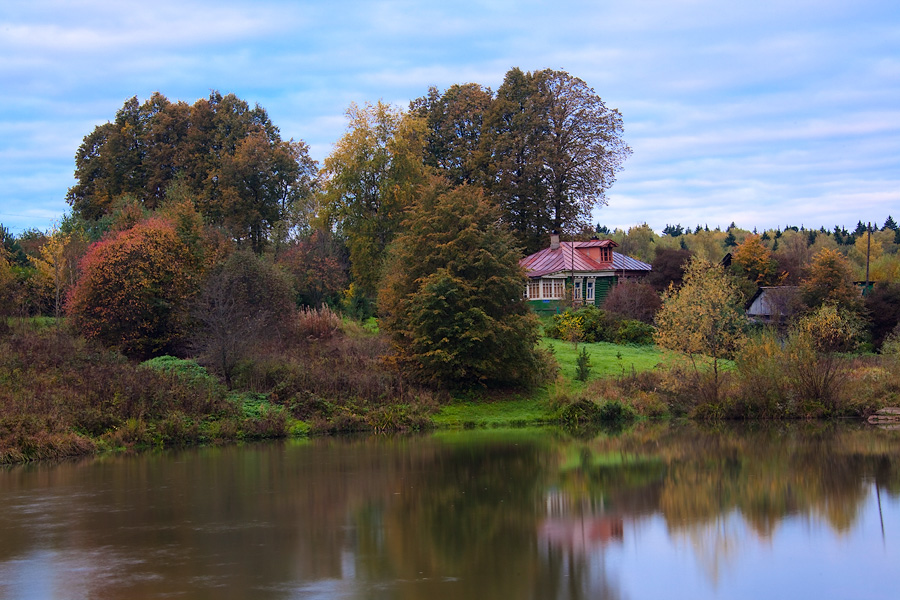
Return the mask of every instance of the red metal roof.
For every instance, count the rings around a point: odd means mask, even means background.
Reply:
[[[585,242],[560,242],[559,248],[554,249],[546,248],[524,258],[519,262],[526,270],[528,277],[538,277],[553,273],[569,271],[584,272],[643,271],[651,271],[651,265],[618,253],[613,252],[613,262],[601,262],[594,260],[581,250],[594,247],[617,247],[616,243],[611,240],[593,240]]]

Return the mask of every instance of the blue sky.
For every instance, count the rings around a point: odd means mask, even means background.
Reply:
[[[158,0],[151,3],[122,0],[11,0],[0,5],[0,221],[16,233],[30,227],[46,229],[67,210],[64,195],[73,182],[74,155],[84,135],[112,118],[128,97],[148,98],[153,91],[191,103],[217,89],[265,107],[285,138],[304,139],[320,162],[345,130],[344,112],[350,103],[383,100],[403,107],[434,85],[443,89],[455,83],[476,82],[496,90],[508,68],[565,70],[590,84],[609,106],[621,110],[632,155],[594,220],[613,228],[646,222],[658,232],[668,223],[753,227],[854,225],[859,219],[882,223],[889,214],[900,220],[900,4],[895,0],[772,0],[484,1],[430,2],[398,1]]]

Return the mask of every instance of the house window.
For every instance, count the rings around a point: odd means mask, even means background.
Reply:
[[[594,281],[589,279],[586,283],[586,300],[589,302],[593,302],[594,298]]]
[[[541,297],[540,290],[541,285],[540,280],[530,280],[528,283],[527,294],[528,298],[533,299],[537,299]]]
[[[574,300],[582,300],[582,280],[574,280]]]
[[[553,281],[548,279],[541,280],[542,290],[541,297],[545,299],[553,298]]]
[[[565,293],[565,284],[564,280],[559,279],[555,279],[553,282],[553,298],[560,299],[564,297]]]
[[[564,297],[565,289],[565,282],[561,279],[551,279],[542,279],[540,283],[541,299],[560,299]]]

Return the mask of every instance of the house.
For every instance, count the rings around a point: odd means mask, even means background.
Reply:
[[[622,278],[642,277],[651,271],[651,265],[613,251],[619,245],[611,240],[599,240],[564,242],[555,231],[551,236],[550,246],[522,259],[519,264],[524,267],[529,279],[525,293],[526,300],[531,304],[533,309],[540,312],[549,311],[556,312],[564,302],[568,286],[576,304],[602,305],[612,287]]]
[[[800,309],[800,288],[796,286],[763,286],[758,288],[753,297],[747,302],[745,307],[747,316],[752,320],[764,323],[779,323],[797,313]]]

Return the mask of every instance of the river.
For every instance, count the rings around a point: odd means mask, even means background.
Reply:
[[[328,438],[99,457],[57,464],[33,464],[0,470],[0,599],[212,598],[493,599],[817,598],[900,598],[900,433],[866,426],[807,423],[754,427],[644,424],[630,430],[573,437],[554,430],[481,430],[414,435]]]

